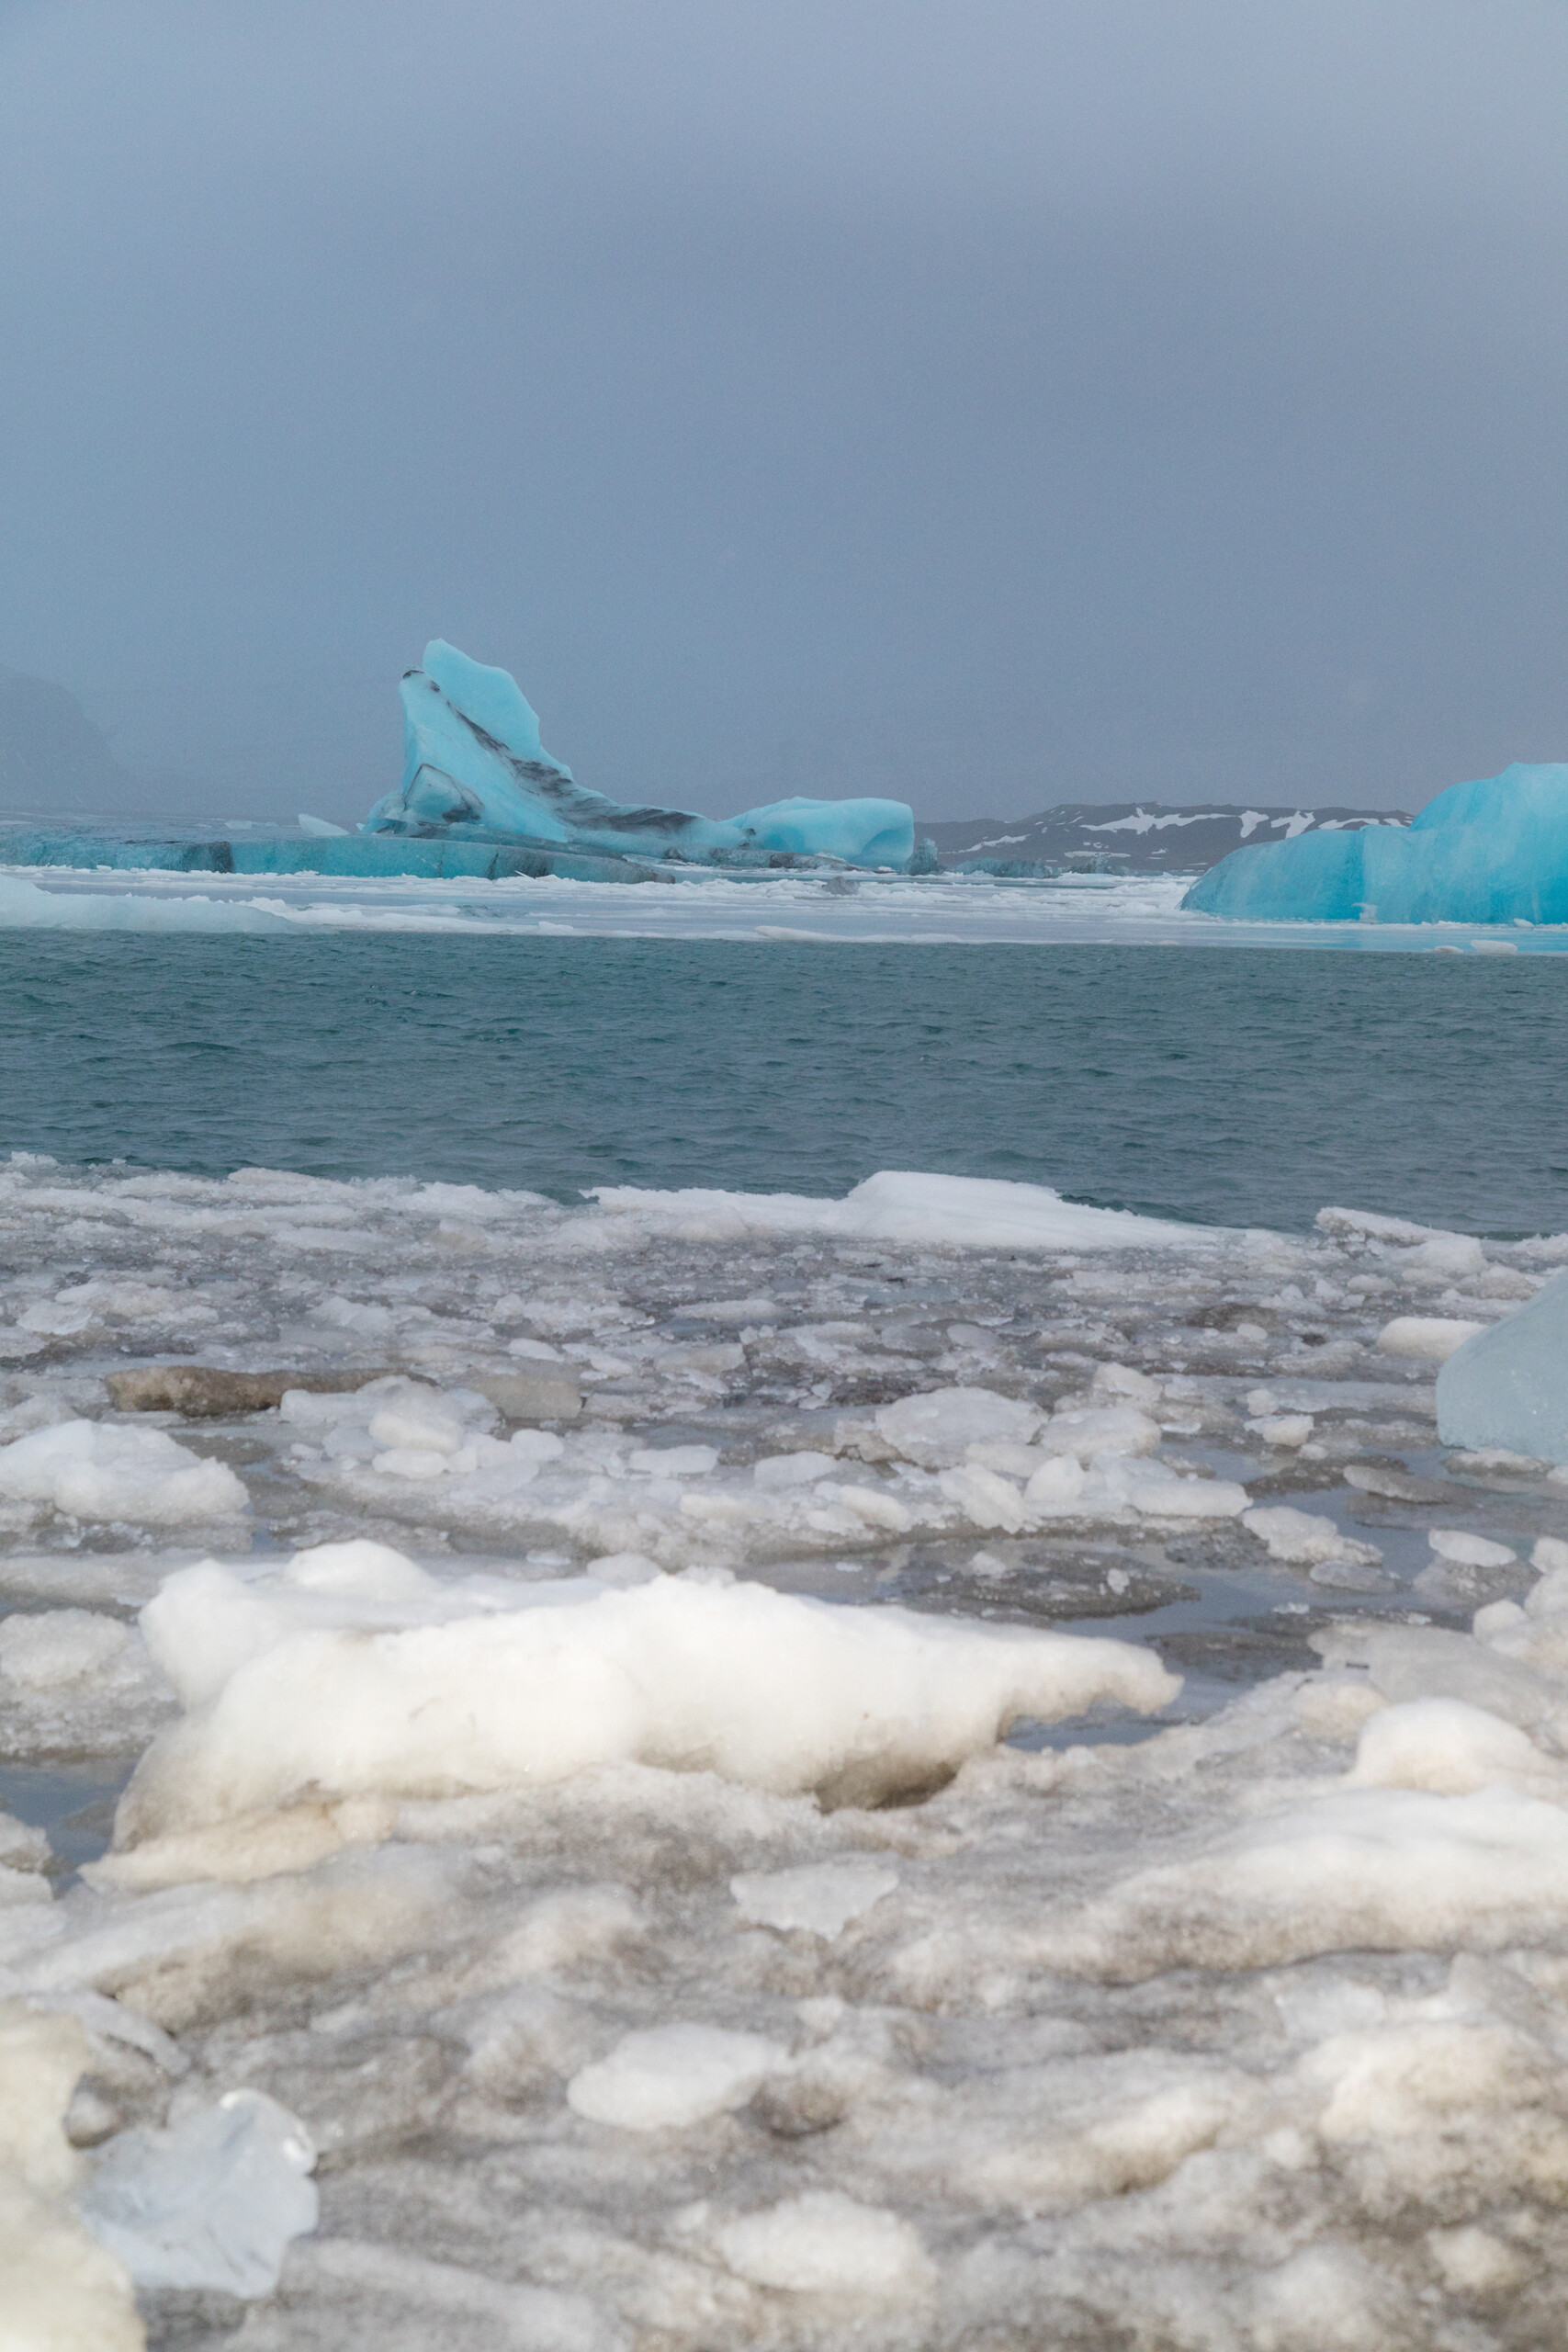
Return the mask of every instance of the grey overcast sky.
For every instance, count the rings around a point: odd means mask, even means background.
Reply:
[[[720,810],[785,791],[890,791],[933,818],[1132,796],[1418,805],[1449,781],[1568,753],[1568,7],[1554,0],[0,0],[0,662],[70,685],[134,769],[192,780],[160,794],[226,813],[358,815],[400,769],[397,677],[435,633],[517,673],[555,752],[600,789]]]

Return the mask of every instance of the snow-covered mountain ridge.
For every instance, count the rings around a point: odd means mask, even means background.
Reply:
[[[1011,820],[979,818],[939,823],[917,820],[917,835],[931,841],[943,865],[1089,865],[1100,861],[1119,871],[1201,872],[1243,844],[1284,840],[1313,830],[1355,830],[1376,825],[1408,825],[1407,813],[1329,807],[1258,807],[1223,803],[1185,808],[1147,800],[1103,804],[1063,804],[1034,815]]]

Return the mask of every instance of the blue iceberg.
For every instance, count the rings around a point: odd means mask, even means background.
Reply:
[[[583,786],[542,746],[538,718],[508,672],[476,662],[441,639],[425,648],[422,667],[405,673],[400,690],[405,717],[406,763],[400,786],[376,802],[360,830],[364,834],[505,842],[701,865],[765,866],[822,857],[858,866],[907,868],[915,848],[912,813],[905,803],[867,797],[828,802],[792,797],[721,820],[652,806],[625,807]]]
[[[1568,1461],[1568,1272],[1560,1272],[1543,1285],[1534,1297],[1501,1321],[1469,1337],[1439,1370],[1436,1390],[1439,1437],[1445,1444],[1474,1448],[1499,1448],[1559,1465]]]
[[[1407,825],[1391,824],[1350,831],[1316,830],[1290,840],[1235,850],[1195,882],[1181,902],[1188,909],[1235,919],[1402,923],[1568,924],[1568,763],[1514,763],[1496,777],[1456,785],[1439,794]]]
[[[307,874],[344,878],[498,879],[555,876],[572,879],[636,883],[671,872],[626,855],[588,853],[479,832],[473,836],[415,837],[343,832],[319,833],[304,826],[297,832],[258,825],[243,831],[87,823],[51,827],[0,824],[0,865],[261,876]]]

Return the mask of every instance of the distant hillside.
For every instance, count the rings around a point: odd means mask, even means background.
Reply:
[[[1240,845],[1289,838],[1310,830],[1355,830],[1369,826],[1410,823],[1406,813],[1333,808],[1264,808],[1216,805],[1192,808],[1145,801],[1101,805],[1067,803],[1027,818],[1010,820],[984,819],[916,824],[917,838],[932,840],[943,865],[982,865],[987,868],[1032,864],[1133,872],[1193,872],[1205,870]]]
[[[0,808],[8,811],[107,811],[123,803],[129,791],[138,791],[137,782],[116,761],[107,740],[65,687],[17,672],[0,669]]]

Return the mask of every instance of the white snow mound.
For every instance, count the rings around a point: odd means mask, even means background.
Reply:
[[[20,1438],[0,1449],[0,1498],[42,1503],[65,1515],[91,1521],[173,1526],[231,1517],[247,1509],[249,1497],[241,1480],[223,1464],[203,1458],[159,1430],[73,1419]]]
[[[760,1585],[663,1577],[616,1589],[588,1577],[525,1587],[486,1577],[444,1586],[380,1546],[332,1547],[333,1577],[324,1586],[308,1552],[280,1577],[245,1584],[213,1561],[175,1574],[141,1614],[146,1644],[189,1713],[153,1741],[121,1804],[120,1837],[131,1842],[310,1798],[439,1796],[558,1781],[588,1767],[623,1761],[695,1770],[784,1794],[814,1791],[861,1803],[933,1784],[998,1739],[1016,1718],[1069,1718],[1102,1699],[1157,1711],[1180,1686],[1153,1654],[1120,1642],[931,1618],[886,1607],[855,1609],[787,1595]],[[352,1577],[337,1555],[364,1553]]]
[[[1051,1188],[1007,1181],[885,1170],[865,1180],[840,1202],[784,1193],[748,1193],[705,1188],[660,1191],[626,1186],[597,1186],[592,1195],[605,1210],[677,1227],[688,1234],[782,1233],[942,1247],[1042,1250],[1213,1246],[1225,1237],[1218,1230],[1066,1202]]]

